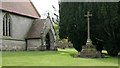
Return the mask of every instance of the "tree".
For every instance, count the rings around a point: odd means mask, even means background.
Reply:
[[[120,15],[120,2],[119,0],[118,5],[119,9],[118,12]]]
[[[101,51],[103,49],[103,45],[104,46],[106,50],[107,50],[109,54],[113,56],[118,54],[119,50],[120,52],[119,46],[120,48],[120,41],[119,43],[120,37],[120,23],[119,25],[120,19],[119,21],[120,15],[118,14],[119,8],[119,3],[115,2],[101,2],[103,3],[95,2],[78,2],[80,3],[74,2],[61,2],[60,5],[60,24],[59,22],[60,30],[59,28],[60,34],[60,38],[64,38],[68,37],[69,39],[73,44],[73,45],[77,51],[81,51],[82,48],[81,47],[86,44],[87,38],[87,22],[84,16],[87,11],[91,11],[91,12],[93,15],[90,20],[91,24],[90,23],[91,33],[91,38],[93,42],[94,45],[97,45],[97,50]]]

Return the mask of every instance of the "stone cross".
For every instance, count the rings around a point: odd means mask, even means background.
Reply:
[[[90,38],[90,16],[91,16],[93,15],[89,13],[91,12],[87,11],[87,15],[84,16],[87,17],[87,30],[88,28],[87,33],[88,37],[87,35],[87,40],[86,45],[92,45],[92,40]]]

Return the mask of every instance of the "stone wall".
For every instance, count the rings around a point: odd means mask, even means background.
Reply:
[[[5,50],[10,51],[17,51],[21,50],[22,51],[26,50],[26,42],[21,40],[22,41],[18,40],[13,40],[9,39],[11,40],[4,39],[6,40],[2,40],[2,50],[5,51]]]
[[[3,26],[2,19],[3,21],[2,16],[2,11],[0,9],[0,51],[2,47],[2,39],[3,31],[3,27],[2,24]],[[0,54],[1,54],[1,53],[0,52]]]
[[[29,51],[34,50],[41,50],[41,39],[28,39],[27,42],[27,49],[28,51],[31,50]]]
[[[26,17],[19,15],[10,13],[9,15],[11,16],[11,22],[12,20],[11,25],[11,34],[12,38],[19,39],[25,39],[26,35],[30,28],[34,20],[34,19],[27,17]],[[2,12],[3,17],[6,13],[7,12]]]
[[[54,35],[52,31],[52,30],[49,31],[50,41],[50,48],[51,50],[55,50],[56,48],[56,41],[54,37]]]
[[[3,32],[3,27],[2,24],[3,26],[2,19],[3,21],[2,15],[2,11],[0,9],[0,38],[2,38]]]
[[[3,30],[3,21],[2,20],[4,16],[7,12],[3,11],[4,12],[0,12],[0,14],[2,17],[0,19],[1,19],[0,22],[0,39],[2,39],[2,49],[5,50],[25,50],[26,48],[26,41],[25,40],[27,33],[29,30],[32,24],[35,19],[23,16],[11,13],[9,13],[9,14],[11,18],[11,36],[10,37],[6,36],[3,36],[3,32],[2,34]]]

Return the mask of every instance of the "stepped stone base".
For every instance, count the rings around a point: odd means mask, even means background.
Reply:
[[[95,46],[93,45],[85,45],[87,46],[83,46],[81,52],[78,53],[79,58],[80,57],[87,58],[100,58],[101,57],[101,53],[98,51],[97,51]]]

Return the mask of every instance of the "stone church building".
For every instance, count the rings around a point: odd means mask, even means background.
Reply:
[[[17,0],[13,0],[16,2],[0,2],[0,11],[1,9],[0,14],[0,45],[1,45],[0,49],[3,50],[24,50],[22,51],[27,50],[56,50],[56,39],[54,29],[52,24],[52,20],[50,18],[49,13],[48,16],[46,19],[40,19],[41,16],[39,14],[33,4],[30,0],[25,0],[28,2],[17,2]],[[6,0],[9,1],[11,0]]]

